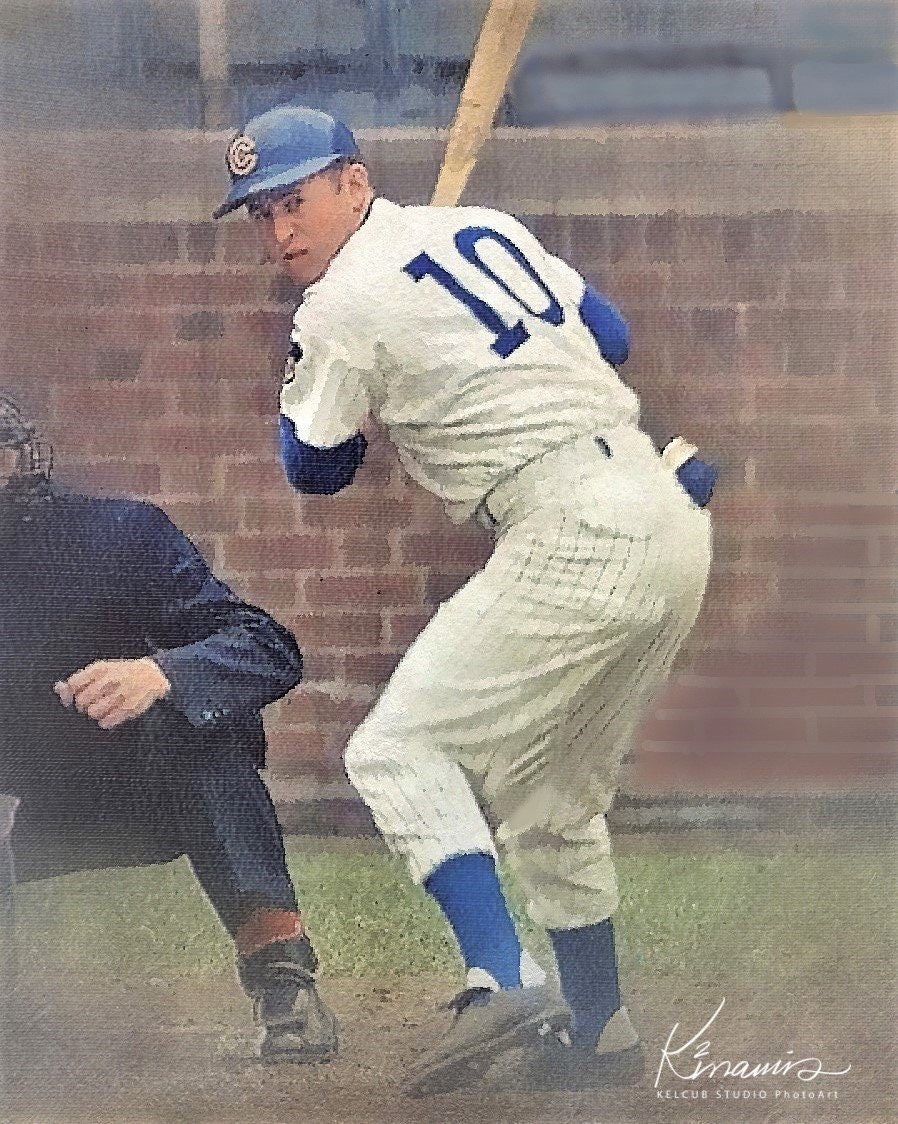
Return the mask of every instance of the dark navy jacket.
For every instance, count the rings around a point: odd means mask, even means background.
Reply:
[[[93,770],[113,773],[125,766],[129,753],[169,751],[185,755],[202,748],[239,747],[261,766],[266,745],[259,709],[286,693],[301,677],[301,655],[291,634],[261,610],[242,601],[214,577],[195,548],[160,509],[148,503],[88,497],[54,491],[13,502],[0,490],[0,790],[38,794],[46,784],[59,786],[65,776],[88,778]],[[93,720],[63,707],[53,692],[53,684],[97,659],[148,657],[156,659],[173,685],[170,695],[139,718],[110,731],[101,731]]]

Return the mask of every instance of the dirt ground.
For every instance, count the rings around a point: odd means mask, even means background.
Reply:
[[[118,980],[101,992],[82,993],[69,980],[27,980],[23,1018],[7,1061],[11,1074],[3,1119],[18,1124],[209,1122],[335,1124],[409,1124],[463,1121],[473,1124],[614,1124],[618,1122],[800,1122],[853,1121],[876,1124],[896,1119],[894,1003],[890,966],[883,965],[882,979],[866,981],[863,993],[844,994],[832,983],[840,974],[835,963],[831,979],[819,978],[804,994],[778,994],[762,979],[739,995],[723,980],[706,979],[681,997],[640,989],[629,994],[630,1005],[648,1048],[647,1074],[635,1089],[574,1094],[514,1093],[515,1059],[481,1089],[464,1094],[410,1101],[401,1092],[403,1072],[444,1024],[440,1005],[453,991],[447,979],[324,981],[323,990],[340,1017],[343,1034],[341,1057],[331,1065],[315,1067],[263,1067],[253,1059],[254,1031],[246,1001],[230,977],[218,977],[200,993],[195,983],[154,980],[133,988]],[[672,1047],[700,1029],[725,996],[726,1005],[708,1034],[713,1060],[774,1061],[787,1049],[819,1055],[828,1071],[852,1067],[846,1075],[804,1082],[792,1077],[682,1081],[667,1070],[656,1080],[663,1047],[675,1023],[688,1032],[673,1039]],[[828,1092],[829,1100],[785,1099],[784,1093]]]

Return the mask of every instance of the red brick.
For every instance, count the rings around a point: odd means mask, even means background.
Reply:
[[[222,256],[225,261],[249,265],[267,263],[268,257],[261,231],[253,223],[236,221],[223,224],[219,229],[219,242],[221,246]]]
[[[689,744],[694,743],[696,736],[696,722],[691,718],[662,718],[652,714],[641,723],[637,735],[641,743],[663,742],[677,744]]]
[[[768,529],[776,521],[780,508],[780,502],[777,497],[769,492],[733,486],[721,489],[714,497],[713,506],[713,514],[715,530],[722,524],[730,524],[742,530],[753,531],[763,526]]]
[[[664,214],[647,218],[645,226],[644,237],[648,260],[655,262],[674,262],[679,260],[685,247],[695,254],[694,248],[684,246],[681,227],[681,215],[674,211],[669,211]]]
[[[184,229],[183,233],[187,259],[192,262],[207,263],[212,261],[215,256],[216,239],[220,228],[215,222],[199,223],[195,222],[187,225]]]
[[[717,357],[731,356],[734,350],[736,335],[736,312],[728,308],[694,308],[690,317],[690,330],[693,337],[704,347],[713,348]]]
[[[274,458],[262,460],[256,459],[229,464],[225,472],[225,487],[228,492],[241,493],[271,493],[290,496],[295,504],[296,500],[285,480],[283,470]]]
[[[699,268],[679,267],[670,277],[669,298],[671,305],[685,308],[745,303],[767,303],[777,301],[782,294],[783,284],[780,274],[761,263],[742,265],[729,265],[716,268]]]
[[[347,531],[343,534],[340,550],[340,561],[343,566],[350,569],[369,569],[383,567],[389,564],[391,556],[390,541],[380,533],[373,531],[364,532]]]
[[[61,260],[69,267],[76,263],[93,267],[98,262],[117,262],[122,261],[118,244],[118,231],[115,225],[104,223],[66,223],[42,225],[39,230],[39,255],[45,261]]]
[[[842,274],[844,281],[846,300],[850,303],[855,303],[865,308],[872,305],[881,305],[895,298],[897,288],[894,261],[880,259],[856,263],[843,267]]]
[[[434,610],[426,611],[422,610],[408,613],[390,613],[387,617],[387,623],[388,641],[392,644],[406,646],[412,643],[424,629],[434,615]]]
[[[332,694],[323,690],[302,685],[276,706],[279,719],[291,725],[325,725],[336,723],[354,726],[359,724],[371,708],[371,699],[360,700]]]
[[[141,279],[141,301],[148,305],[169,306],[199,305],[211,310],[219,309],[223,306],[245,305],[256,306],[265,302],[270,285],[270,278],[262,272],[194,272],[178,274],[151,274]]]
[[[898,579],[862,577],[780,577],[777,584],[778,597],[785,602],[804,602],[834,605],[842,603],[859,604],[891,603],[898,601]]]
[[[554,249],[549,247],[552,252],[564,257],[573,267],[590,279],[596,281],[608,264],[605,224],[594,216],[573,215],[567,218],[562,229],[557,231],[553,240]],[[537,216],[541,223],[550,217]]]
[[[114,462],[102,463],[76,463],[68,460],[54,475],[63,483],[76,490],[82,489],[88,493],[141,497],[160,494],[161,489],[160,466],[151,464]]]
[[[863,706],[865,693],[863,686],[838,685],[816,686],[808,685],[805,681],[791,685],[753,687],[750,692],[749,701],[751,706],[776,708],[785,707],[796,707],[804,709]]]
[[[469,576],[463,573],[448,574],[437,572],[432,572],[427,575],[425,583],[424,599],[427,604],[438,604],[448,599],[464,585],[469,580]]]
[[[254,346],[248,341],[211,339],[197,342],[174,341],[166,347],[161,344],[162,337],[155,337],[158,341],[155,350],[148,356],[147,367],[168,380],[196,379],[204,382],[213,376],[216,380],[227,379],[263,384],[276,394],[283,373],[284,361],[284,348],[266,349]]]
[[[872,413],[876,404],[872,388],[856,381],[845,382],[839,377],[815,378],[813,392],[809,394],[808,379],[784,376],[774,380],[764,378],[753,381],[754,403],[760,417],[782,420],[787,418],[799,423],[804,419],[818,415],[838,419],[843,423],[846,415],[855,416]],[[821,438],[830,432],[820,427],[819,431]],[[788,431],[789,427],[787,423],[781,430]]]
[[[194,418],[207,419],[214,417],[218,419],[228,414],[223,405],[223,395],[222,388],[226,385],[213,380],[205,383],[188,383],[177,388],[177,414],[187,421]]]
[[[722,238],[724,223],[722,216],[710,215],[701,215],[697,216],[678,214],[678,223],[681,233],[680,249],[682,258],[688,262],[697,261],[717,260],[723,257],[723,242]]]
[[[272,387],[261,381],[257,383],[240,383],[230,380],[220,380],[219,384],[222,407],[230,415],[250,414],[274,422],[278,413],[278,401],[277,394]]]
[[[493,545],[491,538],[485,533],[454,531],[426,534],[404,534],[401,540],[401,553],[403,562],[410,565],[431,564],[446,568],[451,564],[472,571],[484,565],[492,553]]]
[[[609,215],[604,218],[604,240],[607,263],[632,260],[639,261],[645,259],[645,220],[642,216],[616,215]]]
[[[192,536],[192,542],[200,553],[207,561],[213,569],[221,568],[221,550],[222,536],[215,532],[201,533]]]
[[[117,453],[126,453],[134,449],[143,447],[161,456],[190,454],[197,448],[206,448],[218,454],[241,455],[248,451],[264,447],[269,443],[270,435],[265,424],[255,418],[232,419],[212,418],[201,423],[198,419],[189,425],[183,418],[181,424],[158,424],[152,431],[147,428],[136,440],[134,433],[126,430],[105,433],[99,436],[94,443],[96,447]]]
[[[306,603],[310,606],[341,605],[367,607],[378,609],[383,606],[397,606],[417,602],[420,596],[419,581],[413,574],[384,574],[375,575],[356,575],[345,577],[332,575],[307,577],[304,587]]]
[[[377,491],[347,489],[344,493],[332,496],[304,497],[302,503],[303,521],[311,526],[332,527],[336,526],[360,528],[368,527],[382,530],[406,524],[411,519],[412,507],[408,500],[384,495]]]
[[[631,309],[635,306],[646,306],[654,309],[667,303],[667,280],[665,267],[643,265],[638,268],[616,268],[609,276],[602,290],[617,305],[622,308]]]
[[[31,268],[38,258],[40,250],[40,234],[38,230],[29,227],[9,226],[4,223],[0,231],[0,258],[6,264]]]
[[[779,750],[765,752],[759,749],[744,753],[720,752],[649,752],[638,755],[624,780],[624,791],[642,794],[668,795],[674,792],[726,794],[748,792],[771,795],[845,792],[880,793],[886,789],[893,792],[898,778],[898,763],[892,755],[881,752],[853,752],[848,755],[827,751],[784,754]]]
[[[898,716],[821,716],[818,720],[818,735],[821,743],[876,743],[881,742],[893,744],[898,740]]]
[[[284,356],[287,352],[292,319],[290,310],[285,309],[271,310],[237,311],[228,308],[224,314],[227,335],[229,339],[238,339],[259,347],[279,351]]]
[[[865,650],[867,651],[847,652],[816,653],[814,658],[816,673],[821,676],[829,676],[843,678],[854,678],[858,676],[883,676],[892,675],[898,672],[898,653]]]
[[[730,678],[734,677],[747,678],[778,678],[784,676],[800,676],[804,674],[808,657],[803,653],[789,653],[776,651],[764,652],[740,652],[717,649],[700,652],[693,657],[692,670],[697,674]]]
[[[839,266],[831,262],[821,264],[795,265],[788,269],[787,282],[785,297],[787,304],[806,304],[817,307],[821,304],[834,306],[843,301],[843,272]]]
[[[756,643],[760,639],[768,639],[775,642],[863,643],[867,634],[867,621],[865,615],[857,614],[786,613],[782,612],[749,616],[746,629],[752,641]]]
[[[175,333],[177,339],[189,342],[220,339],[224,334],[224,318],[221,312],[210,310],[202,310],[182,314],[177,316],[175,324]]]
[[[345,675],[347,682],[353,684],[357,683],[378,686],[385,682],[390,676],[401,658],[401,654],[393,653],[365,653],[361,654],[347,654],[344,659],[345,669]]]
[[[306,726],[273,724],[266,717],[266,727],[268,735],[268,764],[281,764],[296,759],[303,763],[303,773],[314,771],[311,767],[314,759],[323,760],[329,748],[330,740],[325,729],[311,724]]]
[[[884,536],[879,539],[879,564],[885,566],[893,566],[898,565],[898,536]]]
[[[898,525],[898,507],[881,504],[815,504],[789,503],[782,508],[782,516],[793,525],[806,527],[817,526],[840,527],[844,526],[871,527],[892,527]]]
[[[826,262],[830,260],[833,243],[829,225],[825,216],[811,213],[798,213],[793,217],[797,236],[795,248],[798,260],[808,262]]]
[[[701,719],[702,738],[707,742],[718,744],[755,744],[774,743],[799,745],[807,740],[807,725],[805,715],[801,713],[775,713],[745,710],[741,712],[706,712]]]
[[[303,682],[307,685],[320,684],[326,682],[334,682],[343,678],[342,672],[343,664],[342,658],[334,652],[302,647],[303,656]]]
[[[884,215],[856,213],[852,214],[837,213],[829,216],[827,224],[833,258],[840,260],[845,260],[850,262],[876,260],[895,262],[894,232],[890,225],[890,216]]]
[[[880,615],[878,619],[879,623],[879,639],[881,643],[893,643],[898,642],[898,614],[892,613]]]
[[[314,614],[304,613],[293,617],[289,624],[301,643],[315,647],[354,648],[361,646],[377,647],[383,639],[383,627],[381,617],[378,613],[343,613],[335,611],[327,614]]]
[[[275,577],[252,574],[246,585],[248,599],[255,603],[272,610],[278,619],[285,620],[290,614],[296,595],[296,580],[292,577]]]
[[[238,513],[234,505],[226,500],[207,500],[194,502],[183,501],[179,502],[166,501],[163,505],[168,515],[177,526],[188,535],[201,534],[213,532],[227,532],[235,530],[238,524]]]
[[[240,504],[243,510],[242,525],[245,531],[258,531],[280,534],[300,529],[300,508],[293,493],[275,496],[266,496],[248,495],[241,497],[235,495],[232,502]]]
[[[125,263],[133,263],[137,264],[176,261],[178,257],[178,231],[174,225],[161,223],[128,223],[114,228],[117,239],[117,259]]]
[[[898,684],[890,684],[888,685],[877,685],[874,689],[874,697],[877,706],[886,707],[894,707],[898,708]]]
[[[165,404],[154,387],[116,384],[109,385],[82,384],[57,387],[51,397],[51,425],[61,434],[71,430],[73,426],[86,426],[96,435],[101,435],[110,428],[134,431],[145,429],[149,418],[158,419],[164,410]]]
[[[786,566],[817,566],[822,567],[863,566],[869,561],[869,547],[865,538],[857,538],[786,536],[782,537],[764,537],[748,540],[745,544],[743,555],[747,561],[780,564]]]
[[[741,605],[767,601],[770,591],[770,578],[763,575],[735,572],[713,569],[706,592],[706,601],[715,601],[727,604],[737,604]]]
[[[187,456],[171,460],[163,459],[161,464],[162,482],[161,490],[166,494],[210,496],[215,488],[215,462],[213,458],[200,458]]]
[[[398,469],[398,458],[393,448],[384,442],[379,441],[375,442],[369,436],[369,445],[366,451],[365,459],[355,479],[355,486],[362,486],[368,488],[386,488],[389,484],[394,471]]]
[[[739,705],[739,693],[734,687],[717,687],[705,685],[696,685],[681,683],[673,683],[665,688],[656,701],[655,706],[657,710],[667,710],[682,709],[699,711],[707,709],[734,708]]]
[[[297,534],[276,535],[235,535],[229,538],[226,548],[227,567],[237,570],[258,570],[262,572],[273,570],[292,570],[301,571],[316,570],[329,566],[335,561],[337,553],[333,539],[323,535]]]
[[[95,353],[94,373],[96,378],[108,382],[128,381],[133,383],[138,377],[142,369],[144,358],[144,351],[139,348],[98,348]]]

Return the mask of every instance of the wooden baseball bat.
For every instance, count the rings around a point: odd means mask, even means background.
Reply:
[[[481,148],[489,133],[501,97],[539,0],[492,0],[481,28],[455,117],[450,129],[447,147],[431,202],[435,205],[452,206],[458,202]]]

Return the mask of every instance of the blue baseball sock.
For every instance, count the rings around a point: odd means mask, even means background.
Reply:
[[[479,968],[488,971],[502,988],[518,987],[521,983],[520,974],[521,947],[502,891],[493,856],[479,852],[452,856],[435,869],[424,882],[424,889],[436,900],[455,934],[466,968]]]
[[[609,1017],[621,1006],[613,931],[610,919],[582,928],[549,930],[558,968],[562,993],[572,1012],[571,1038],[573,1045],[594,1048]]]

